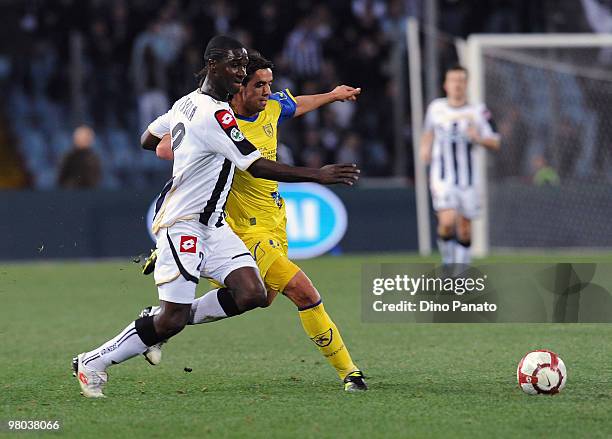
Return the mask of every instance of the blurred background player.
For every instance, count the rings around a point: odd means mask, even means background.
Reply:
[[[494,132],[489,112],[484,104],[467,102],[467,90],[468,72],[463,66],[453,66],[446,71],[443,87],[446,93],[446,98],[438,98],[431,102],[426,113],[424,130],[421,141],[421,159],[430,166],[430,188],[433,207],[437,214],[438,222],[438,244],[443,264],[469,264],[471,260],[471,222],[480,212],[482,182],[475,161],[475,149],[479,146],[496,151],[500,148],[500,136]]]
[[[226,206],[228,224],[245,243],[255,259],[267,289],[270,304],[279,292],[285,295],[297,306],[300,319],[305,332],[337,372],[347,391],[367,390],[363,374],[353,362],[338,329],[325,310],[319,293],[305,273],[288,258],[285,203],[278,190],[278,182],[254,178],[250,174],[237,170]],[[236,115],[239,127],[249,141],[254,144],[265,158],[276,161],[278,125],[285,120],[302,115],[332,102],[348,100],[355,101],[362,89],[341,85],[328,93],[293,97],[288,89],[272,94],[273,64],[256,51],[250,51],[247,73],[240,91],[231,99],[231,105]],[[215,321],[198,307],[201,298],[193,302],[190,325]],[[165,136],[156,148],[158,156],[165,159],[173,159],[173,153],[169,136]],[[156,364],[161,360],[160,344],[148,349],[145,355],[151,364]],[[158,312],[156,307],[148,313]]]

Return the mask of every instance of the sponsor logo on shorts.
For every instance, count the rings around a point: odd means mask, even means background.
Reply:
[[[332,328],[331,328],[326,331],[311,338],[312,341],[320,347],[325,347],[330,345],[333,339],[333,333]]]
[[[180,252],[185,253],[191,253],[195,254],[196,252],[197,237],[191,236],[181,236],[180,245]]]

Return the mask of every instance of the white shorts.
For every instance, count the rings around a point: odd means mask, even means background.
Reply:
[[[480,215],[481,209],[481,193],[477,188],[473,187],[461,188],[457,186],[434,181],[430,186],[433,207],[435,211],[451,209],[455,210],[461,215],[469,219],[475,219]]]
[[[160,300],[176,303],[191,304],[195,298],[196,286],[201,276],[213,279],[223,284],[227,276],[233,271],[242,267],[252,267],[257,270],[255,261],[243,242],[226,224],[218,228],[205,226],[197,221],[184,221],[175,224],[168,228],[161,228],[157,234],[157,261],[155,266],[154,277],[158,290]],[[169,286],[179,277],[190,282],[179,282],[181,288],[173,288]]]

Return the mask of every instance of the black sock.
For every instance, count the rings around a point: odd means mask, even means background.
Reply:
[[[228,317],[229,317],[241,314],[239,309],[230,290],[226,288],[220,288],[217,292],[217,298],[221,307]]]
[[[144,344],[150,347],[164,340],[164,339],[158,336],[155,330],[154,323],[154,316],[147,316],[135,320],[135,328],[138,335]]]

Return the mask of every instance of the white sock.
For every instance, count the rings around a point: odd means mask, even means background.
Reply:
[[[446,239],[438,238],[437,242],[442,259],[442,264],[447,265],[455,262],[454,253],[456,240],[452,239]]]
[[[455,263],[460,264],[469,265],[471,262],[471,243],[468,242],[467,245],[462,244],[459,242],[455,241]]]
[[[215,289],[208,292],[193,302],[191,308],[191,315],[188,324],[192,325],[213,322],[222,319],[227,318],[228,316],[220,305],[217,293],[219,289]]]
[[[112,364],[117,364],[142,353],[147,349],[147,345],[143,343],[135,328],[135,322],[131,322],[122,332],[96,349],[86,353],[84,356],[83,364],[89,368],[98,371],[103,371]]]

